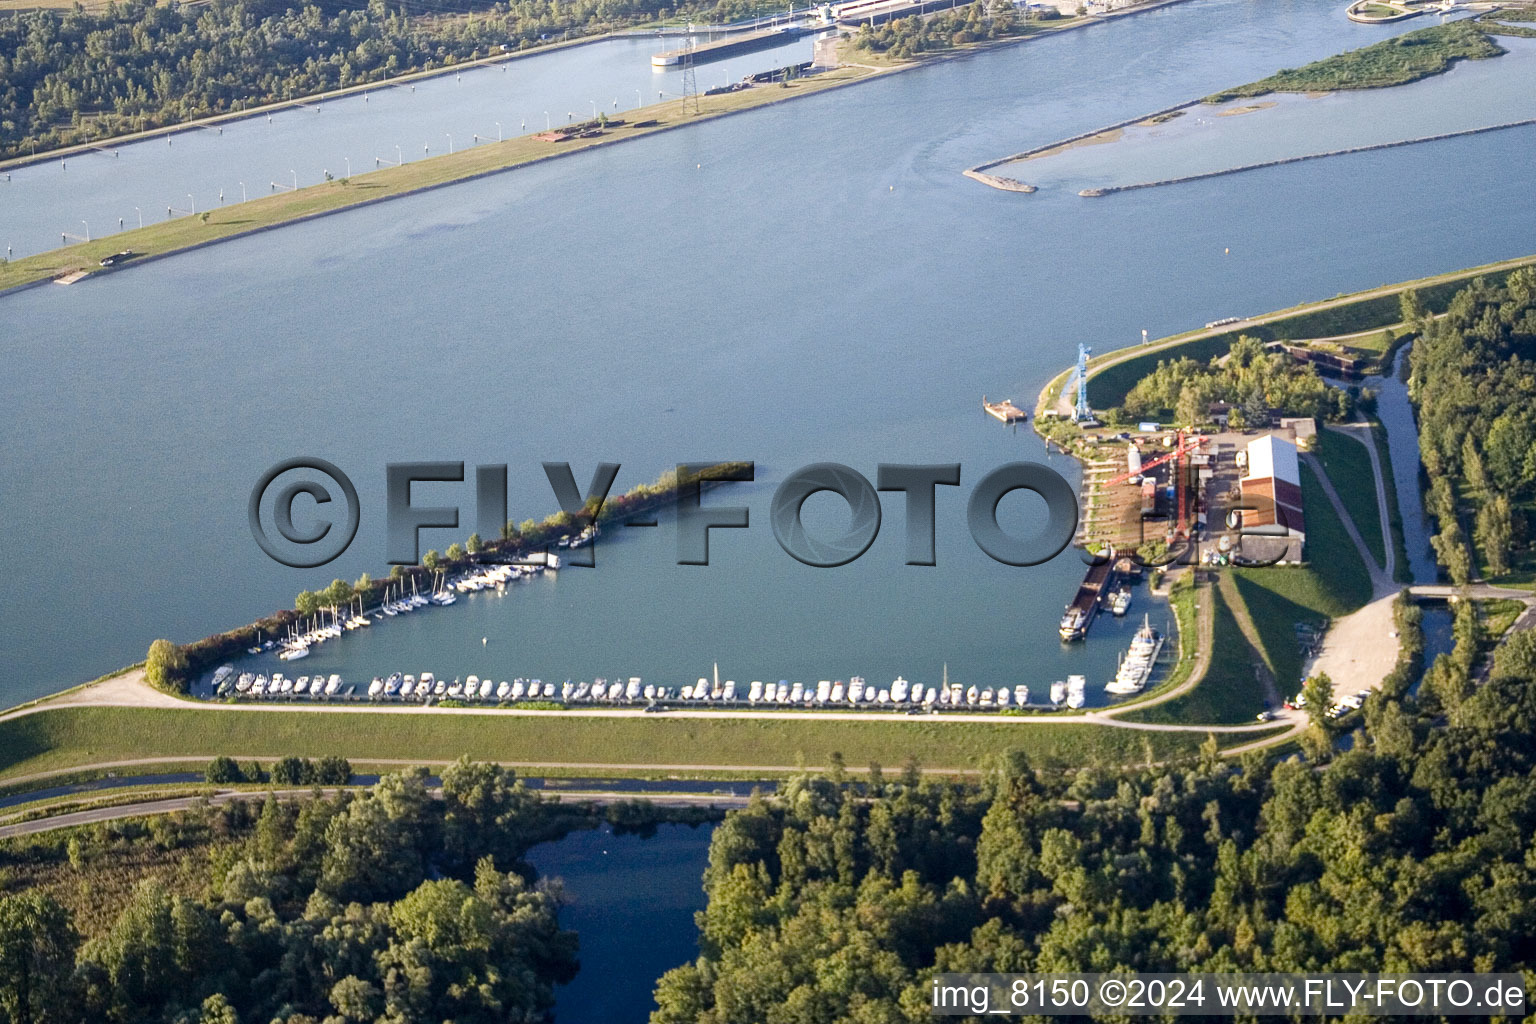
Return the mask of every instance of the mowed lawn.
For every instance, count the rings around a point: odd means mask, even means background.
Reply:
[[[1263,693],[1255,675],[1252,649],[1242,634],[1230,608],[1219,590],[1212,588],[1202,592],[1201,599],[1214,601],[1213,640],[1210,663],[1206,675],[1193,690],[1177,698],[1122,716],[1125,720],[1162,723],[1182,723],[1242,724],[1250,722],[1263,707]]]
[[[1300,465],[1307,534],[1307,566],[1245,568],[1234,570],[1238,589],[1259,634],[1262,651],[1283,693],[1300,679],[1304,658],[1296,638],[1295,623],[1307,623],[1321,628],[1327,621],[1356,611],[1371,599],[1371,582],[1366,566],[1308,464]]]
[[[1317,455],[1356,528],[1379,565],[1385,564],[1385,550],[1374,478],[1368,452],[1363,444],[1351,437],[1325,428],[1317,433],[1318,445]]]
[[[312,757],[339,755],[360,763],[370,758],[448,761],[463,755],[508,763],[567,762],[596,764],[769,766],[824,765],[835,751],[850,765],[863,766],[873,761],[894,769],[913,757],[925,768],[983,768],[992,755],[1017,748],[1041,763],[1064,765],[1135,763],[1193,752],[1204,738],[1200,732],[1164,733],[1004,718],[995,723],[957,723],[915,718],[912,722],[668,718],[665,714],[637,718],[559,716],[328,713],[323,711],[265,712],[128,708],[60,708],[0,722],[0,778],[97,762],[169,756]]]

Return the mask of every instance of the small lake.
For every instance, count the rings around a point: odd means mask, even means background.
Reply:
[[[557,1024],[615,1024],[644,1021],[652,1008],[656,980],[669,969],[692,961],[697,955],[697,936],[693,915],[707,904],[702,883],[713,826],[660,825],[653,835],[615,834],[611,828],[573,832],[561,840],[533,847],[526,858],[543,877],[563,880],[567,904],[559,914],[562,927],[578,932],[581,970],[571,984],[558,988],[554,1016]]]

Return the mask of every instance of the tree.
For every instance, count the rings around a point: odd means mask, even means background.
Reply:
[[[1511,506],[1508,495],[1501,493],[1494,496],[1480,507],[1477,514],[1474,536],[1477,546],[1481,550],[1491,575],[1500,576],[1510,572],[1509,555],[1514,535]]]
[[[314,615],[322,605],[322,599],[320,594],[306,590],[300,592],[295,598],[295,609],[302,616],[308,617]]]
[[[295,786],[313,782],[314,766],[306,759],[290,756],[277,761],[271,769],[271,779],[274,784]]]
[[[465,549],[463,545],[456,542],[449,546],[446,552],[447,561],[454,562],[462,561],[465,556]]]
[[[0,898],[0,1018],[12,1024],[50,1024],[74,1019],[73,1007],[75,1002],[74,969],[78,937],[65,910],[46,895],[33,891]]]
[[[430,550],[423,556],[422,563],[427,569],[436,569],[441,562],[441,558],[436,550]]]
[[[147,654],[145,668],[146,680],[157,689],[172,693],[185,693],[188,683],[186,676],[187,663],[184,653],[177,645],[166,639],[156,639],[150,646]]]
[[[226,997],[220,993],[216,993],[204,1000],[198,1024],[240,1024],[239,1015]]]
[[[1465,585],[1470,581],[1472,568],[1463,532],[1459,523],[1454,517],[1447,521],[1443,521],[1442,530],[1431,538],[1431,544],[1453,583],[1459,586]]]
[[[1532,448],[1536,446],[1536,427],[1529,409],[1512,407],[1495,419],[1488,431],[1484,447],[1484,461],[1491,479],[1503,492],[1514,492],[1528,482],[1524,472]]]
[[[221,756],[216,758],[210,763],[205,772],[205,781],[211,784],[220,784],[235,783],[244,781],[241,771],[238,765],[233,759],[226,756]]]
[[[323,785],[345,785],[350,782],[352,774],[352,768],[348,760],[342,757],[332,755],[322,758],[314,765],[313,774],[313,781]]]
[[[1303,686],[1302,695],[1304,699],[1306,712],[1311,721],[1326,732],[1332,724],[1329,714],[1334,705],[1334,688],[1330,677],[1324,672],[1307,679]]]
[[[1418,325],[1428,313],[1416,289],[1409,288],[1400,293],[1399,298],[1400,315],[1402,322],[1412,327]]]
[[[466,544],[466,549],[468,553],[473,554],[478,553],[482,547],[482,539],[478,533],[472,533],[468,538]]]

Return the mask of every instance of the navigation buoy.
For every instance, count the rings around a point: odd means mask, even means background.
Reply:
[[[488,638],[484,637],[482,637],[482,645],[486,647],[488,640]]]
[[[1229,247],[1224,249],[1224,254],[1230,254],[1230,249]]]

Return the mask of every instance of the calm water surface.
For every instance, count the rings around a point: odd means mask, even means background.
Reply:
[[[561,879],[568,902],[560,914],[561,926],[579,933],[581,970],[572,983],[556,990],[555,1020],[561,1024],[644,1021],[653,1007],[654,982],[670,968],[690,962],[697,956],[697,935],[692,914],[706,905],[702,884],[713,826],[663,825],[651,836],[615,835],[610,828],[572,833],[562,840],[533,847],[527,857],[543,877]]]
[[[1536,91],[1527,86],[1536,79],[1536,39],[1500,39],[1508,52],[1495,59],[1459,62],[1444,74],[1391,89],[1331,92],[1322,95],[1274,94],[1191,108],[1181,116],[1161,124],[1130,126],[1117,141],[1080,147],[1007,165],[1008,173],[1044,187],[1100,187],[1186,176],[1261,162],[1396,141],[1536,118]],[[1526,147],[1536,146],[1536,127],[1518,128]]]
[[[652,69],[650,54],[682,45],[679,38],[623,37],[523,58],[342,98],[204,129],[38,164],[0,174],[0,247],[10,245],[17,257],[59,246],[62,232],[97,237],[144,223],[271,194],[279,186],[315,184],[329,171],[336,178],[375,169],[375,158],[410,161],[497,140],[593,117],[595,109],[620,118],[635,107],[682,94],[681,71]],[[791,43],[697,66],[696,79],[701,90],[739,80],[745,75],[810,60],[813,42],[808,35]]]
[[[994,192],[959,176],[963,167],[1199,95],[1373,39],[1324,0],[1215,0],[1178,6],[638,142],[254,237],[68,288],[38,288],[0,301],[9,367],[0,384],[7,452],[0,537],[31,568],[0,581],[0,703],[20,702],[137,659],[156,635],[187,641],[290,604],[296,591],[383,569],[384,463],[432,458],[509,464],[512,517],[542,516],[555,507],[538,463],[569,459],[584,482],[597,460],[621,461],[620,490],[651,479],[678,461],[756,459],[759,482],[716,491],[709,501],[750,507],[752,528],[713,534],[710,567],[677,567],[675,534],[667,524],[600,545],[597,570],[571,569],[508,594],[381,624],[322,649],[303,668],[365,677],[383,669],[559,679],[621,673],[675,685],[720,668],[729,679],[910,678],[1039,685],[1081,670],[1097,696],[1127,638],[1105,617],[1084,646],[1062,647],[1054,625],[1083,572],[1075,554],[1026,570],[995,564],[974,547],[963,524],[968,488],[1001,462],[1048,458],[1030,433],[1004,429],[979,411],[982,394],[1028,402],[1084,341],[1103,350],[1198,323],[1529,252],[1536,216],[1516,167],[1530,163],[1530,136],[1508,133],[1301,165],[1101,200]],[[879,462],[962,462],[964,486],[939,493],[937,568],[904,566],[902,502],[887,500],[883,533],[862,560],[838,570],[808,569],[778,550],[766,520],[773,486],[797,466],[842,461],[873,477]],[[363,504],[362,528],[348,555],[317,571],[289,570],[267,560],[250,538],[244,510],[251,485],[273,462],[304,453],[331,459],[355,478]],[[423,546],[441,549],[470,531],[475,490],[468,484],[417,487],[417,502],[460,504],[465,528],[424,533]],[[1034,510],[1020,497],[1003,506],[1018,533]],[[1372,177],[1394,185],[1362,194],[1355,184]]]

